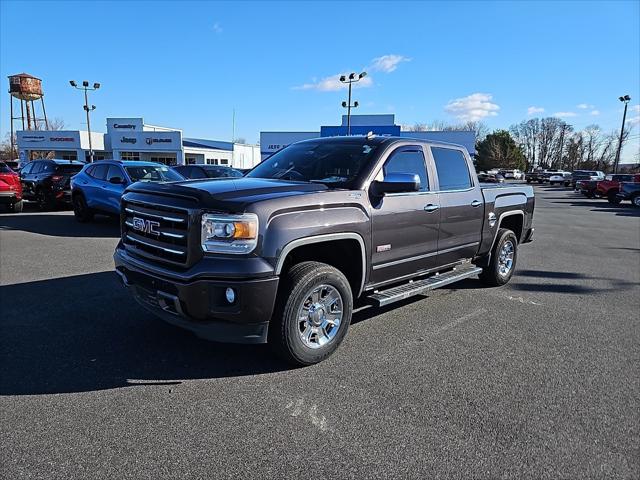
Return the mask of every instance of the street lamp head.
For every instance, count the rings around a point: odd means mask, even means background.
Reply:
[[[346,108],[347,106],[347,102],[345,101],[342,102],[342,107]]]
[[[365,77],[368,74],[366,73],[368,72],[364,71],[360,73],[359,76],[360,79]]]
[[[359,102],[357,101],[355,101],[354,104],[354,108],[358,107],[359,106]]]
[[[619,99],[621,102],[624,102],[624,97],[622,96],[620,96]]]
[[[624,98],[626,101],[630,101],[631,99],[632,98],[628,95],[625,95]]]
[[[92,105],[91,108],[92,111],[96,109],[95,105]]]
[[[77,84],[74,80],[70,80],[69,82],[72,87],[76,87],[77,85]]]
[[[349,76],[350,81],[351,80],[355,79],[356,74],[355,73],[351,73]]]
[[[93,86],[94,89],[99,89],[100,87],[100,83],[94,83]]]
[[[83,87],[87,87],[89,86],[89,82],[85,80],[85,81],[82,82]]]
[[[346,81],[346,77],[343,75],[341,75],[339,79],[341,81],[339,82],[344,82]]]

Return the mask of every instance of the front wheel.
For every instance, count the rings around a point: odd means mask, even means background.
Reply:
[[[632,198],[631,202],[635,207],[640,208],[640,195],[637,195]]]
[[[72,201],[73,206],[74,216],[78,222],[83,223],[90,222],[93,218],[93,213],[87,205],[86,201],[83,195],[78,193],[73,196]]]
[[[488,266],[483,268],[483,270],[479,276],[484,283],[490,286],[500,286],[508,283],[512,276],[516,266],[518,241],[513,231],[506,229],[499,229],[497,233],[496,241],[491,253],[490,261]]]
[[[339,346],[348,330],[353,308],[353,297],[350,285],[346,277],[336,268],[320,262],[303,262],[293,266],[284,279],[278,297],[276,309],[269,330],[269,342],[275,353],[288,362],[298,366],[304,366],[317,363],[329,357]]]

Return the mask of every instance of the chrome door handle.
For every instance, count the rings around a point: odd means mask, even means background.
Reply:
[[[472,207],[476,208],[482,205],[482,204],[483,203],[478,200],[474,200],[471,204]]]
[[[431,204],[429,204],[424,207],[424,211],[431,213],[439,209],[439,205]]]

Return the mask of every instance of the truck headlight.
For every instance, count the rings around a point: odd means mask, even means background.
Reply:
[[[201,226],[201,245],[204,252],[218,253],[244,254],[252,252],[256,246],[258,234],[258,218],[255,214],[247,213],[240,215],[228,215],[210,214],[206,213],[202,215]]]

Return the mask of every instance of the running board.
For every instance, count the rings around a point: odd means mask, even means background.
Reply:
[[[368,296],[375,306],[381,307],[401,300],[433,290],[478,274],[482,272],[482,268],[467,264],[467,265],[457,267],[452,270],[445,273],[436,274],[428,278],[419,280],[384,290],[379,290]]]

